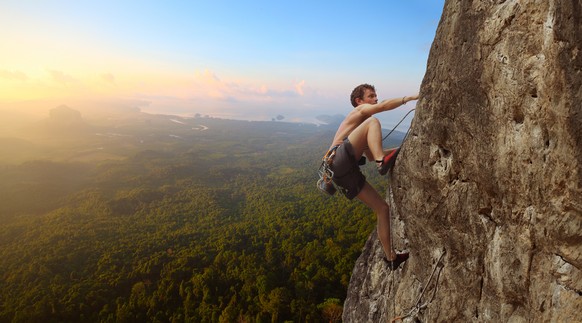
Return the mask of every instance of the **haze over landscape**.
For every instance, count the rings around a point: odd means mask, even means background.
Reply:
[[[333,3],[300,1],[282,3],[269,1],[242,2],[230,1],[161,2],[149,1],[101,1],[97,2],[59,1],[14,1],[3,4],[0,18],[2,22],[0,60],[0,109],[46,117],[49,109],[64,104],[76,109],[123,107],[136,107],[147,113],[192,116],[196,114],[246,120],[267,120],[284,115],[284,121],[316,122],[317,115],[346,114],[351,108],[347,97],[355,85],[366,82],[376,85],[380,99],[418,92],[426,66],[426,61],[444,1],[435,1],[386,1]],[[406,109],[379,117],[388,125],[415,105],[409,104]]]

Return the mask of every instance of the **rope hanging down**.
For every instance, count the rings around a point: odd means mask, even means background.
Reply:
[[[445,255],[446,251],[447,250],[443,249],[441,254],[434,266],[432,272],[424,286],[419,296],[416,301],[415,305],[411,308],[409,312],[401,316],[397,316],[391,320],[391,323],[394,323],[398,321],[402,321],[405,318],[413,315],[419,312],[423,309],[427,307],[433,300],[436,294],[437,289],[440,276],[443,266],[439,266],[444,255]],[[437,275],[436,281],[431,298],[423,304],[420,304],[421,300],[429,285],[435,273],[437,268],[440,268]]]

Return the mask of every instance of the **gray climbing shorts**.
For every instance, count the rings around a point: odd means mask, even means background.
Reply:
[[[359,159],[356,159],[353,147],[347,137],[341,145],[337,149],[331,166],[330,167],[334,174],[332,178],[333,182],[339,187],[341,192],[350,200],[357,196],[365,185],[366,179],[362,173],[358,165]]]

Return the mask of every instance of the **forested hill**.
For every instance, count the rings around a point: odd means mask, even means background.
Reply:
[[[70,118],[61,120],[58,113],[43,121],[25,127],[25,135],[15,131],[0,138],[0,200],[0,259],[0,322],[7,322],[117,322],[138,322],[213,322],[328,321],[340,312],[353,266],[367,237],[376,225],[374,215],[360,204],[340,197],[326,198],[315,189],[316,172],[320,158],[333,136],[333,127],[277,122],[254,122],[201,118],[188,119],[171,116],[155,116],[138,113],[92,120],[86,120],[63,108]],[[382,190],[385,185],[369,165],[367,171],[370,180]]]

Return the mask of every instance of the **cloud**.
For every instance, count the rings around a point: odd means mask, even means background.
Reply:
[[[64,73],[65,72],[54,70],[50,70],[48,71],[53,81],[54,81],[63,85],[68,85],[73,84],[78,82],[76,79],[69,75]]]
[[[194,84],[195,85],[194,92],[196,94],[212,100],[223,101],[236,101],[236,96],[240,91],[240,85],[236,83],[229,83],[223,82],[213,71],[206,69],[201,72],[196,72]]]
[[[303,80],[296,84],[291,85],[287,88],[273,88],[263,84],[257,84],[251,81],[244,81],[224,80],[208,68],[200,72],[196,72],[194,82],[193,95],[203,96],[205,98],[219,101],[240,102],[274,102],[279,100],[300,97],[304,95],[304,89],[305,81]]]
[[[20,71],[0,70],[0,77],[6,79],[11,80],[22,81],[26,81],[28,78],[26,74]]]
[[[304,93],[303,88],[305,84],[305,80],[303,80],[296,84],[295,85],[295,89],[297,93],[301,96],[304,96]]]
[[[212,85],[219,84],[221,83],[220,79],[216,76],[216,74],[208,69],[203,70],[205,71],[200,72],[196,72],[196,79],[203,82],[204,84],[208,84]]]
[[[266,94],[268,93],[268,89],[266,85],[262,85],[258,90],[258,93],[261,94]]]
[[[142,111],[150,113],[175,114],[185,116],[191,116],[197,113],[219,117],[249,120],[270,120],[275,116],[280,115],[285,116],[285,120],[308,120],[319,123],[314,117],[319,114],[333,114],[341,110],[342,106],[349,107],[349,103],[339,102],[335,99],[335,94],[327,90],[317,89],[309,85],[309,80],[301,78],[269,81],[262,79],[240,76],[233,76],[229,74],[222,75],[210,69],[200,69],[176,78],[164,76],[156,77],[143,77],[135,80],[125,77],[123,84],[118,84],[115,95],[123,94],[127,97],[138,97],[152,102],[146,107],[142,107]],[[110,87],[103,91],[109,93]],[[104,82],[108,79],[102,76]],[[128,83],[132,81],[136,84]]]
[[[116,81],[114,75],[110,73],[104,73],[100,75],[101,79],[102,80],[107,83],[112,85],[116,85]]]

